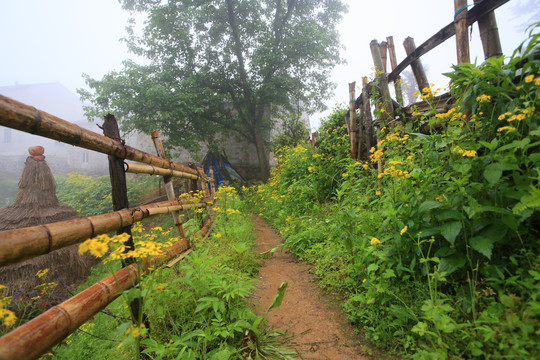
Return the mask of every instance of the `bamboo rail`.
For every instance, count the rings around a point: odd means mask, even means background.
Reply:
[[[163,168],[177,170],[197,176],[198,172],[184,165],[176,163],[126,145],[121,142],[96,133],[76,125],[28,105],[22,103],[2,95],[0,95],[0,125],[10,128],[30,133],[109,155],[113,155],[119,158],[131,160],[157,166]]]
[[[139,281],[142,274],[149,271],[150,267],[162,265],[178,255],[183,253],[190,247],[187,239],[182,239],[164,250],[164,254],[152,257],[143,262],[142,267],[132,264],[122,269],[62,303],[53,307],[30,321],[0,338],[0,359],[5,360],[15,359],[20,360],[34,359],[62,340],[119,296],[125,290],[129,289]],[[203,236],[209,231],[211,223],[207,223],[200,231]]]
[[[48,253],[54,250],[78,243],[97,235],[107,233],[138,222],[147,217],[156,215],[164,211],[179,210],[185,210],[194,208],[207,207],[206,203],[187,204],[174,200],[155,203],[109,213],[78,219],[63,221],[13,230],[0,231],[0,266],[6,265]]]
[[[454,22],[451,22],[440,30],[426,41],[416,48],[416,50],[405,58],[388,76],[388,81],[395,81],[398,75],[410,65],[414,61],[455,35],[455,31]],[[482,17],[492,12],[510,0],[491,0],[489,1],[485,1],[477,4],[468,11],[466,18],[467,26],[469,26],[476,22]]]
[[[162,168],[157,166],[141,164],[124,162],[125,169],[127,173],[144,174],[155,175],[172,177],[188,179],[197,180],[198,176],[193,174],[171,169]]]

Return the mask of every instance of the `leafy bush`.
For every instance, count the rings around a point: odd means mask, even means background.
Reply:
[[[379,129],[380,141],[371,151],[370,163],[348,161],[348,142],[345,136],[341,147],[322,138],[317,149],[288,149],[269,183],[249,191],[251,201],[284,235],[286,242],[297,255],[315,263],[315,271],[326,287],[345,292],[348,298],[344,307],[352,321],[362,325],[368,337],[380,345],[408,352],[417,358],[479,357],[490,358],[530,358],[539,356],[538,297],[540,293],[539,231],[540,215],[540,130],[538,126],[540,102],[540,60],[536,57],[539,42],[538,25],[531,30],[530,39],[519,48],[505,66],[503,58],[492,58],[480,65],[465,64],[456,66],[450,74],[452,94],[457,101],[454,108],[443,114],[426,113],[418,123],[397,124]],[[338,125],[344,117],[337,109],[330,118]],[[431,89],[424,89],[424,98],[434,106]],[[426,135],[417,128],[422,122],[428,124],[431,131]],[[322,157],[335,160],[333,167],[319,162]],[[370,165],[380,162],[383,166],[380,173]],[[325,176],[339,172],[331,181]],[[304,159],[297,154],[309,153]]]

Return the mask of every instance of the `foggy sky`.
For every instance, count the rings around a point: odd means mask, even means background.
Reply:
[[[0,46],[3,54],[0,58],[0,86],[58,81],[72,91],[86,86],[80,74],[85,73],[99,80],[106,72],[122,69],[121,61],[133,57],[120,40],[126,34],[124,29],[130,15],[121,9],[117,0],[0,0]],[[330,109],[337,103],[348,103],[348,82],[361,83],[361,77],[371,75],[373,66],[369,49],[370,40],[384,41],[388,35],[393,36],[396,47],[398,62],[406,56],[401,43],[408,36],[413,36],[417,46],[454,19],[454,0],[409,1],[395,0],[368,1],[344,0],[349,6],[349,11],[339,27],[342,41],[346,48],[341,53],[348,63],[333,70],[333,81],[338,84],[334,96],[324,102]],[[524,25],[532,20],[539,21],[538,11],[540,0],[512,0],[496,11],[497,18],[504,54],[509,55],[524,38]],[[445,78],[440,74],[449,70],[451,65],[456,63],[455,41],[452,37],[441,46],[422,57],[422,62],[429,66],[428,79],[439,87],[446,84]],[[471,39],[471,61],[483,62],[483,57],[478,28],[474,25]],[[318,127],[321,116],[327,116],[328,112],[311,115],[312,128]],[[517,10],[526,11],[529,15],[515,16]]]

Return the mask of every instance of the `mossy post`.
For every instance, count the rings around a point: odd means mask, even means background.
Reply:
[[[392,36],[388,36],[387,39],[387,43],[390,61],[392,72],[397,66],[397,59],[395,50],[394,41]],[[403,98],[401,86],[401,77],[398,75],[394,81],[394,84],[396,96],[396,100],[399,104],[403,105]]]
[[[351,82],[353,83],[349,83],[349,111],[350,131],[349,136],[350,134],[351,148],[351,158],[356,160],[358,153],[358,138],[357,131],[358,131],[356,118],[355,103],[355,90],[356,82]]]
[[[454,22],[456,38],[456,42],[457,58],[458,64],[466,63],[470,63],[470,59],[469,40],[467,29],[468,29],[467,16],[467,0],[454,0],[455,15],[454,16]]]
[[[419,90],[421,93],[423,88],[429,87],[429,83],[422,64],[420,58],[411,63],[411,67]],[[416,47],[413,37],[408,37],[404,40],[403,45],[408,56],[415,51]]]
[[[382,100],[382,105],[381,110],[384,110],[382,116],[382,121],[389,121],[394,119],[394,111],[391,96],[389,90],[387,74],[385,73],[378,42],[376,40],[372,40],[370,44],[370,48],[376,72],[376,78],[378,79],[378,83],[381,99],[376,99],[377,101]]]
[[[362,94],[362,108],[361,110],[363,114],[364,125],[366,130],[366,159],[369,159],[369,150],[375,145],[375,141],[373,127],[373,121],[371,113],[371,109],[370,100],[368,92],[368,84],[367,77],[362,77],[362,85],[363,89]]]
[[[494,11],[492,11],[487,14],[482,16],[478,20],[478,25],[484,53],[485,59],[495,56],[502,56],[502,48],[499,35],[497,23]],[[475,5],[482,1],[477,0],[473,0]]]
[[[127,190],[126,173],[124,167],[124,159],[112,155],[108,155],[109,168],[111,185],[111,189],[113,205],[113,210],[117,211],[129,208],[129,204]],[[104,122],[102,126],[103,132],[105,136],[119,142],[123,143],[115,116],[111,114],[107,114],[104,118]],[[139,320],[141,316],[146,326],[150,324],[142,313],[142,298],[136,298],[130,304],[131,313],[133,323],[139,325]],[[129,239],[125,243],[125,248],[124,252],[128,252],[135,249],[133,237],[131,231],[131,224],[117,230],[117,234],[121,234],[125,233],[129,235]],[[136,262],[134,258],[129,257],[122,261],[122,266],[125,267]]]
[[[165,153],[162,142],[160,136],[159,131],[154,130],[150,132],[156,151],[157,155],[162,158],[166,159]],[[176,197],[171,176],[163,176],[163,179],[168,200],[175,200]],[[173,219],[180,239],[185,239],[186,237],[179,211],[174,211],[172,214]]]

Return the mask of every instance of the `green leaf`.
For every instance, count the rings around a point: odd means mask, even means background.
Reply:
[[[466,262],[466,257],[462,254],[456,254],[449,256],[445,257],[441,257],[439,265],[439,272],[443,272],[447,274],[450,274],[455,271],[464,266]]]
[[[475,236],[475,237],[470,238],[469,243],[472,248],[488,258],[489,259],[491,258],[493,246],[493,242],[491,239],[479,236]]]
[[[395,273],[394,272],[392,269],[386,269],[383,275],[383,278],[387,279],[390,278],[396,277]]]
[[[501,178],[503,170],[503,166],[501,164],[497,163],[494,163],[487,165],[483,173],[484,178],[488,181],[488,183],[492,186]]]
[[[455,242],[456,237],[458,236],[462,228],[462,223],[459,221],[454,221],[452,222],[443,224],[441,227],[441,233],[445,239],[453,245]]]
[[[425,201],[421,204],[420,205],[418,209],[419,213],[422,213],[428,210],[435,209],[433,208],[438,208],[442,206],[442,203],[437,201],[436,201],[429,200]]]
[[[267,310],[267,313],[272,309],[280,306],[284,297],[285,293],[285,291],[288,285],[288,281],[284,281],[279,287],[275,296],[271,304]]]
[[[367,268],[367,272],[370,273],[375,271],[378,270],[378,264],[374,263],[370,264]]]

